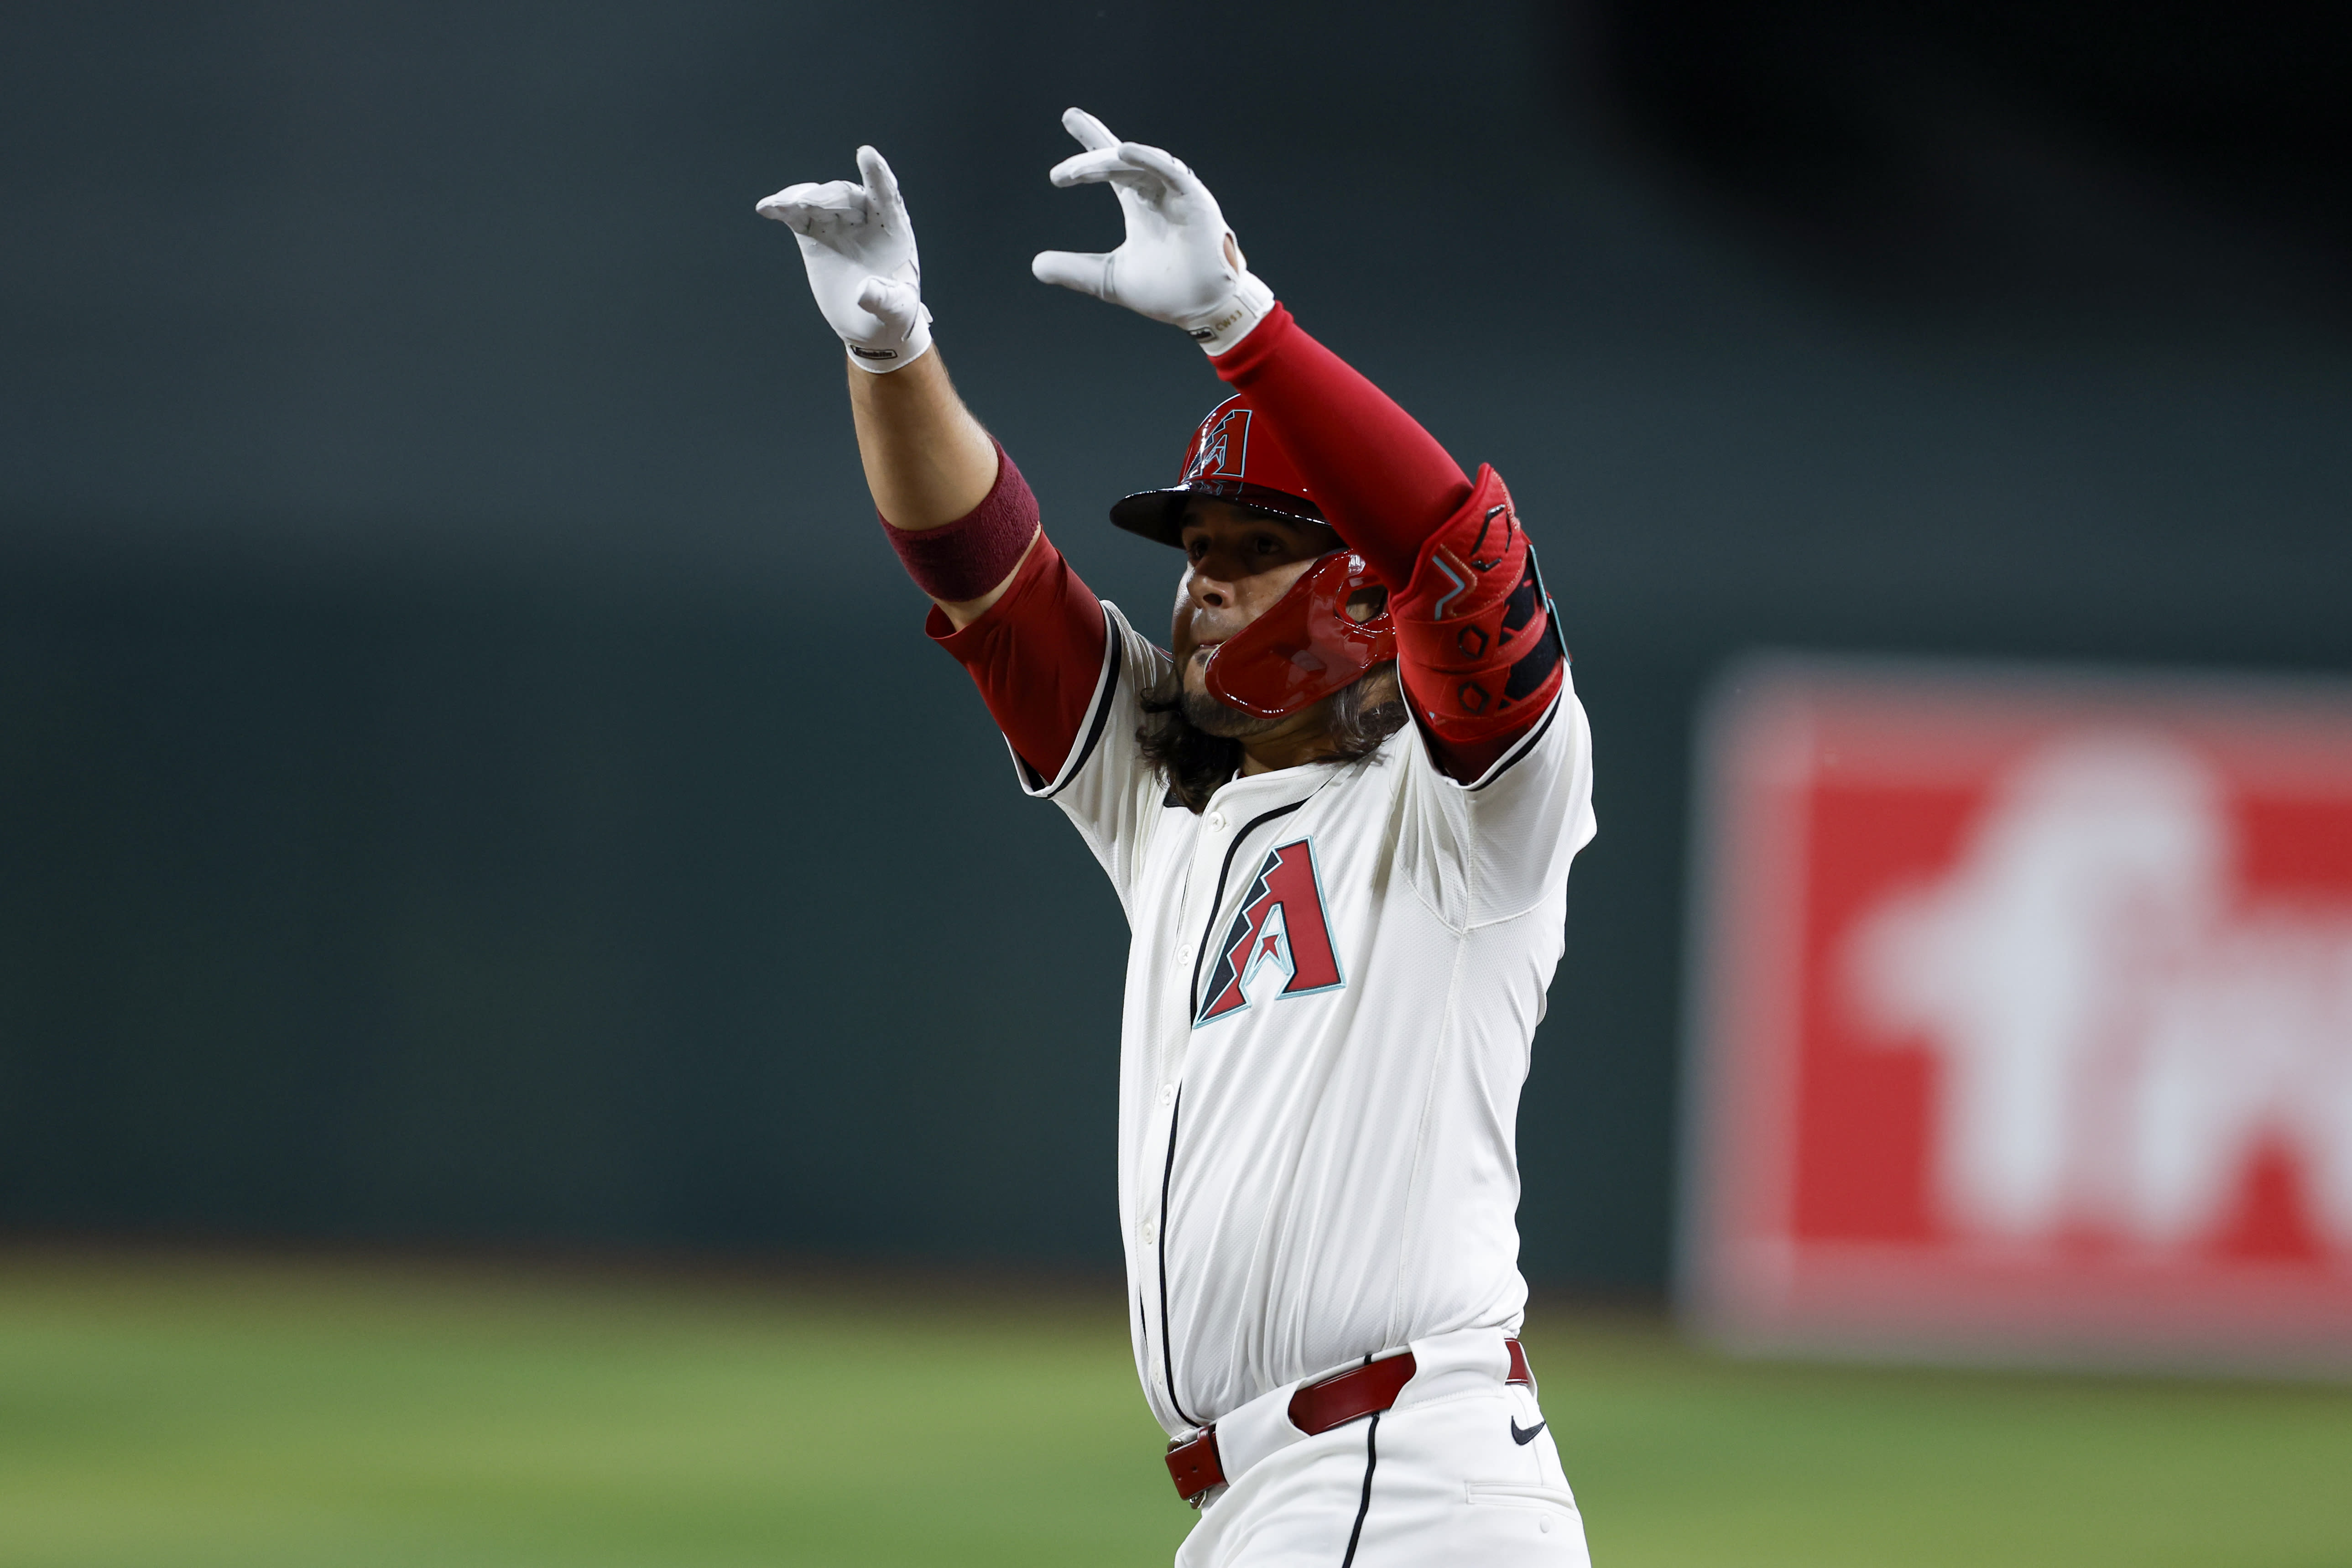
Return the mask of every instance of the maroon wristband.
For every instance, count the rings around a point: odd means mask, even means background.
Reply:
[[[1035,498],[1001,443],[995,443],[998,463],[996,478],[985,498],[967,515],[933,530],[905,530],[879,518],[890,543],[911,578],[932,599],[951,603],[968,602],[985,595],[1011,574],[1037,531],[1039,513]]]

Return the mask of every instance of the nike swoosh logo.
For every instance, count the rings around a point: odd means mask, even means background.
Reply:
[[[1517,1425],[1513,1417],[1510,1421],[1510,1434],[1515,1443],[1523,1446],[1528,1443],[1545,1429],[1549,1422],[1538,1422],[1535,1426],[1523,1430]]]

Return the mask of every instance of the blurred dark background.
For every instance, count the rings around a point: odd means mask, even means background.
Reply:
[[[1124,932],[1114,899],[1056,812],[1024,802],[969,685],[920,636],[921,604],[876,535],[851,443],[839,362],[787,236],[750,209],[784,183],[846,174],[860,140],[892,156],[917,218],[940,342],[968,398],[1022,460],[1060,543],[1099,589],[1150,625],[1172,589],[1172,559],[1101,521],[1108,499],[1166,475],[1218,385],[1180,337],[1028,279],[1032,250],[1115,242],[1109,197],[1047,187],[1069,102],[1185,156],[1216,188],[1255,264],[1308,325],[1417,412],[1465,462],[1495,461],[1543,542],[1597,737],[1600,834],[1573,879],[1570,938],[1521,1112],[1526,1268],[1538,1283],[1649,1291],[1669,1255],[1690,724],[1707,680],[1759,645],[2299,669],[2352,666],[2352,14],[2337,6],[1624,0],[1577,6],[478,4],[16,6],[0,65],[0,1229],[12,1233],[675,1248],[1115,1268],[1112,1107]]]

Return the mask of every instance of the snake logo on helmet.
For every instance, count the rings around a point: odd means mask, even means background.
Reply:
[[[1349,614],[1349,599],[1381,586],[1361,557],[1344,546],[1319,558],[1272,606],[1213,653],[1204,679],[1211,694],[1229,705],[1265,718],[1286,717],[1350,685],[1375,666],[1396,658],[1395,629],[1386,607],[1360,622]],[[1188,501],[1211,498],[1287,519],[1330,526],[1265,416],[1237,393],[1213,409],[1191,436],[1175,486],[1129,494],[1110,507],[1115,525],[1163,544],[1181,548],[1181,517]]]

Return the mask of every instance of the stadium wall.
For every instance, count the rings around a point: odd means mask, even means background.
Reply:
[[[1021,802],[967,682],[929,647],[864,500],[828,338],[784,238],[749,210],[782,183],[843,173],[861,139],[891,153],[919,219],[941,344],[970,401],[1022,459],[1059,542],[1097,585],[1148,622],[1168,596],[1169,558],[1100,522],[1108,498],[1164,476],[1216,384],[1180,341],[1028,279],[1031,249],[1110,243],[1109,202],[1045,186],[1071,100],[1195,163],[1292,308],[1472,461],[1496,462],[1540,539],[1597,736],[1601,835],[1575,872],[1569,941],[1521,1113],[1526,1265],[1539,1282],[1649,1290],[1668,1270],[1690,727],[1712,673],[1753,646],[2321,670],[2350,665],[2352,349],[2331,235],[2284,230],[2052,123],[2004,87],[1939,121],[1924,237],[1820,223],[1791,238],[1643,107],[1679,101],[1610,7],[1380,8],[904,10],[887,102],[825,62],[866,58],[868,20],[846,8],[242,6],[62,11],[26,22],[0,72],[8,139],[0,521],[0,1228],[20,1232],[672,1247],[1115,1266],[1110,1124],[1122,933],[1109,893],[1052,811]]]

